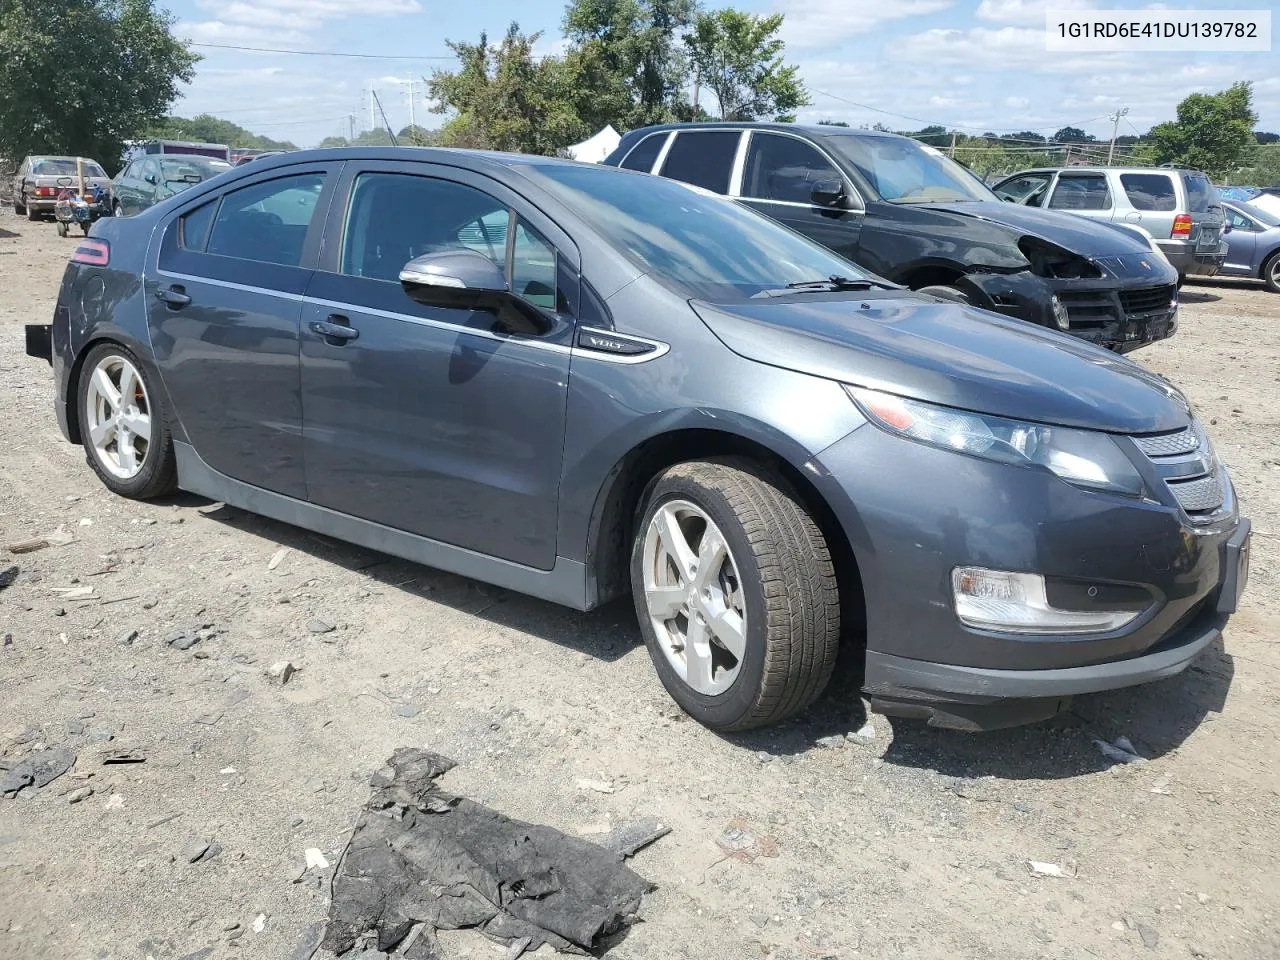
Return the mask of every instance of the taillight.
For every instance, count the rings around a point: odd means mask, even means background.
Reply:
[[[85,265],[103,267],[109,265],[109,244],[105,240],[93,238],[84,238],[70,258],[70,262]]]
[[[56,196],[57,192],[56,188],[39,186],[34,189],[34,196],[40,198],[52,197]]]
[[[1187,214],[1177,214],[1174,219],[1172,229],[1172,237],[1180,237],[1185,238],[1190,236],[1192,229],[1192,218]]]

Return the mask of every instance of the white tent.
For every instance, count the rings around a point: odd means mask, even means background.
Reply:
[[[585,162],[600,163],[618,146],[621,136],[611,125],[607,126],[587,140],[567,148],[567,152],[572,159]]]

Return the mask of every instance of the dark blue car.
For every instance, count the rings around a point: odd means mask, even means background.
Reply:
[[[630,594],[659,678],[682,707],[713,729],[738,730],[777,721],[812,704],[829,680],[841,644],[865,657],[865,687],[876,708],[970,729],[1044,718],[1080,692],[1127,686],[1178,672],[1218,636],[1246,583],[1249,527],[1203,428],[1178,390],[1126,359],[1057,331],[899,289],[739,203],[668,179],[542,158],[439,150],[355,149],[300,152],[253,162],[126,219],[99,221],[67,266],[52,325],[28,326],[28,352],[53,362],[58,424],[109,488],[124,497],[152,498],[178,487],[289,523],[583,610]]]

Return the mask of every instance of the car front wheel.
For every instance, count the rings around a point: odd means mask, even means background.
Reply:
[[[148,499],[171,492],[176,487],[176,468],[173,444],[155,385],[134,354],[120,345],[108,343],[93,347],[83,364],[78,386],[81,440],[85,448],[87,460],[106,486],[116,494],[133,499]]]
[[[642,634],[663,685],[682,708],[705,726],[718,731],[739,731],[774,723],[800,711],[819,697],[834,669],[840,632],[840,610],[834,566],[825,539],[801,502],[782,478],[750,460],[731,458],[678,464],[661,473],[647,495],[632,550],[632,589]]]

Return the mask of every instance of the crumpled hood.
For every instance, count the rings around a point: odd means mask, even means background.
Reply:
[[[1118,433],[1143,433],[1178,429],[1190,423],[1190,413],[1181,395],[1163,380],[1127,359],[1064,334],[955,303],[942,303],[894,291],[862,295],[818,294],[722,305],[691,301],[696,313],[728,348],[748,359],[817,376],[992,415]]]
[[[1082,216],[1010,203],[988,202],[928,203],[911,205],[926,208],[934,212],[969,218],[975,218],[1011,226],[1021,233],[1034,235],[1082,256],[1091,257],[1118,256],[1128,254],[1150,254],[1150,248],[1136,236]]]

